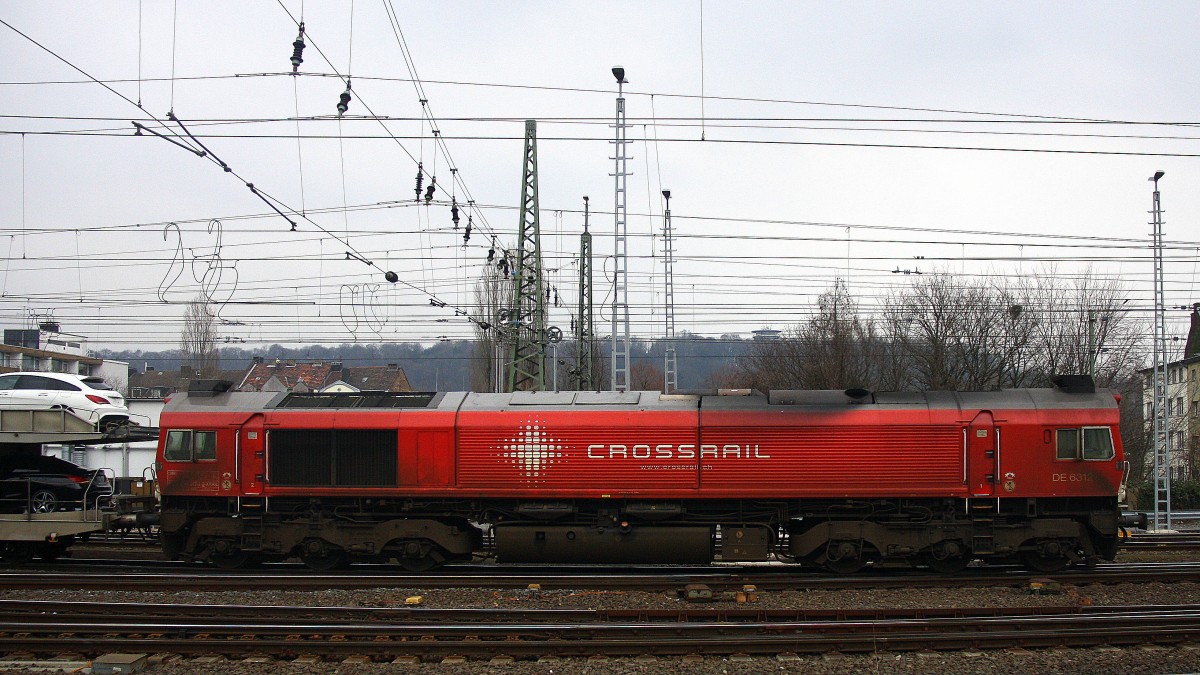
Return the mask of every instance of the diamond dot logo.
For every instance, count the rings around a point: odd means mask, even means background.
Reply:
[[[564,457],[563,448],[558,439],[553,438],[538,420],[527,420],[519,426],[514,436],[502,439],[500,449],[500,456],[517,467],[527,481],[536,482],[543,480],[548,469]]]

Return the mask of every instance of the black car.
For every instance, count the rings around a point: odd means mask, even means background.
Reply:
[[[11,513],[31,512],[36,513],[46,513],[65,510],[77,510],[85,507],[95,508],[109,498],[114,490],[103,471],[86,469],[70,462],[49,456],[22,453],[0,457],[0,510]]]

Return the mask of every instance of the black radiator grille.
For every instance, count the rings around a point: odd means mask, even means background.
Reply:
[[[327,392],[325,393],[289,393],[275,406],[279,408],[428,408],[437,393],[425,392]]]
[[[271,484],[279,486],[316,487],[388,487],[397,485],[397,433],[393,430],[276,430],[268,432],[268,479]]]

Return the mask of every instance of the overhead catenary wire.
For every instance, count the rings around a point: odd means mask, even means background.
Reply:
[[[701,283],[705,279],[722,279],[727,281],[729,287],[722,292],[729,296],[735,294],[747,295],[757,292],[747,279],[739,279],[738,275],[730,266],[746,259],[736,255],[730,255],[727,262],[714,254],[711,248],[707,250],[700,250],[694,260],[704,272],[694,271],[687,278]],[[1119,261],[1123,259],[1120,253],[1116,251],[1103,251],[1096,248],[1091,248],[1090,244],[1080,243],[1084,256],[1078,256],[1073,252],[1066,252],[1064,256],[1062,251],[1047,252],[1044,256],[1036,254],[1028,260],[1032,262],[1038,259],[1060,260],[1073,262],[1082,262],[1084,257],[1097,257],[1088,255],[1093,252],[1099,254],[1099,259]],[[856,281],[861,279],[864,283],[883,281],[878,285],[886,286],[890,269],[894,265],[884,263],[882,255],[880,260],[874,261],[864,260],[862,264],[854,266]],[[746,233],[746,243],[758,242],[767,247],[774,246],[776,242],[788,242],[792,240],[785,238],[777,240],[770,236],[763,236],[774,234],[774,228],[769,225],[756,225],[751,228],[738,228]],[[387,228],[371,218],[367,217],[356,219],[363,222],[356,222],[347,228],[347,234],[352,233],[358,238],[360,232],[364,232],[371,236],[375,233],[382,235],[386,234]],[[790,258],[784,257],[779,268],[780,272],[789,276],[800,275],[805,268],[813,269],[817,267],[804,264],[808,262],[820,262],[809,259]],[[1062,243],[1062,240],[1047,240],[1040,242],[1033,242],[1018,235],[1004,239],[1003,241],[990,241],[985,245],[992,247],[999,245],[1015,245],[1006,242],[1026,241],[1032,245],[1052,246],[1056,243]],[[379,257],[370,249],[391,250],[393,246],[385,246],[378,240],[360,242],[356,240],[358,247],[363,250],[366,258],[370,259]],[[421,261],[428,260],[432,267],[440,270],[445,269],[448,262],[446,253],[434,249],[427,258],[421,257]],[[268,263],[273,259],[271,255],[262,251],[254,251],[251,244],[247,243],[244,250],[247,254],[246,260],[258,260],[264,263]],[[423,285],[436,294],[444,292],[445,284],[445,279],[438,279],[445,272],[440,272]],[[970,259],[986,265],[988,260],[1002,260],[1004,255],[993,255],[993,250],[988,250]],[[329,206],[329,212],[334,213],[339,212],[346,213],[353,209],[357,209],[357,205],[347,203],[347,198],[344,194],[341,206]],[[295,124],[298,135],[302,124],[307,128],[319,128],[324,124],[324,120],[303,121],[296,119]],[[727,227],[739,221],[721,219],[719,214],[711,214],[719,217],[708,220],[697,220],[692,222],[698,225],[702,223],[718,223]],[[808,292],[815,287],[819,288],[820,282],[818,274],[814,273],[810,281],[805,283],[804,290]],[[361,120],[356,117],[347,117],[342,122],[347,130],[361,125],[355,124]],[[881,240],[893,239],[901,243],[908,244],[897,232],[892,235],[882,235],[873,238]],[[707,240],[699,239],[693,241],[702,242],[708,241],[713,244],[722,241],[728,241],[733,246],[737,246],[738,237],[732,237],[724,240],[720,239]],[[196,127],[195,121],[189,121],[188,125],[199,138],[204,139],[208,138]],[[265,227],[258,229],[252,221],[244,221],[251,226],[248,231],[272,232],[272,230]],[[436,230],[430,228],[430,233],[434,234],[432,241],[440,242],[445,235]],[[381,206],[371,205],[363,207],[362,211],[366,212],[369,209],[397,208],[394,206]],[[452,181],[446,189],[451,192],[451,202],[453,201],[456,182]],[[715,316],[712,311],[702,309],[707,321],[711,321]],[[778,316],[773,309],[764,306],[765,316]],[[713,125],[713,120],[702,114],[700,120],[701,124],[708,123]],[[937,240],[949,235],[918,237],[924,240]],[[263,278],[263,286],[269,288],[272,282],[271,278]],[[320,242],[320,239],[311,240],[306,237],[296,237],[295,241],[315,241]],[[488,215],[495,220],[497,211],[490,209]],[[75,238],[79,238],[79,232],[92,231],[91,229],[81,229],[76,231]],[[864,276],[864,272],[859,272],[860,267],[873,271]],[[322,250],[317,257],[323,261],[326,256]],[[859,248],[858,243],[861,238],[855,237],[855,251]],[[302,199],[301,208],[302,212],[307,210],[306,205]],[[295,118],[301,117],[298,104]],[[712,305],[702,300],[700,306]],[[293,78],[293,87],[297,86],[298,80]],[[451,265],[450,269],[467,269]],[[437,206],[441,200],[435,200],[432,206]],[[377,123],[364,117],[362,121]],[[404,292],[404,289],[396,288],[394,292]],[[448,222],[443,232],[449,232]],[[771,303],[783,307],[786,303]],[[188,78],[178,78],[179,83],[184,81]],[[823,238],[817,237],[814,241],[821,242]],[[325,295],[323,299],[327,302],[330,296]],[[1193,255],[1194,251],[1189,250],[1187,255]],[[1024,122],[1013,121],[1014,124],[1023,124]],[[404,260],[404,254],[400,254],[399,259]],[[647,209],[650,213],[654,211],[652,207]],[[437,90],[431,89],[432,93],[437,94]],[[411,238],[405,241],[411,245]],[[480,250],[481,252],[488,247],[483,246]],[[483,258],[482,252],[479,257],[481,262]],[[455,118],[441,118],[443,122],[448,119]],[[879,225],[886,225],[886,223],[875,223]],[[337,255],[330,255],[332,260]],[[1127,260],[1137,261],[1132,257]],[[184,89],[185,94],[191,90]],[[213,145],[219,149],[220,144]],[[435,286],[436,283],[441,283],[441,286]],[[337,201],[336,198],[327,201]],[[511,208],[511,206],[505,206],[502,208]],[[1017,227],[1023,226],[1018,222]],[[279,261],[286,262],[286,258]],[[263,293],[270,293],[268,289]],[[443,158],[443,164],[447,163]],[[854,234],[859,235],[858,230]],[[269,236],[263,239],[271,239]],[[364,196],[359,194],[360,199]],[[973,247],[974,243],[968,244]],[[717,300],[718,306],[721,301]],[[843,227],[845,225],[834,225]],[[930,258],[934,260],[941,258]],[[666,123],[663,128],[667,128]],[[322,245],[318,243],[318,247]]]
[[[242,182],[247,188],[281,216],[288,220],[294,229],[297,224],[280,211],[281,206],[289,212],[296,213],[304,220],[320,230],[341,241],[337,236],[305,215],[288,206],[237,174],[231,167],[208,150],[196,137],[192,135],[174,113],[172,109],[167,116],[177,123],[186,135],[186,139],[176,136],[179,140],[176,144],[189,149],[196,154],[213,162]],[[134,102],[108,85],[102,83],[88,73],[6,22],[0,19],[1,23],[86,77],[104,87],[164,127],[165,123],[145,111]],[[348,259],[352,257],[372,267],[379,268],[372,261],[357,254],[349,243],[343,242],[350,251],[346,253]],[[427,293],[418,287],[398,278],[394,272],[386,271],[385,276],[389,282],[406,284]],[[469,321],[476,321],[463,310],[456,308],[455,316],[463,316]],[[188,148],[188,139],[195,143],[199,148]],[[150,128],[135,124],[141,129]],[[158,134],[164,138],[168,137]]]

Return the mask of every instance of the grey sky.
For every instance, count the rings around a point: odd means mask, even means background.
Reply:
[[[814,298],[842,275],[869,312],[890,286],[908,281],[893,269],[1000,275],[1029,274],[1053,262],[1064,277],[1086,266],[1126,282],[1134,309],[1149,311],[1149,175],[1160,168],[1169,242],[1168,304],[1193,302],[1200,237],[1192,234],[1200,203],[1197,157],[1094,154],[1111,152],[1199,155],[1196,37],[1200,13],[1192,3],[792,3],[703,3],[703,85],[701,79],[701,2],[354,3],[342,2],[111,2],[90,4],[1,0],[0,18],[101,80],[162,121],[171,108],[196,134],[269,134],[279,138],[201,138],[236,173],[311,219],[404,282],[390,287],[378,271],[346,258],[347,246],[303,221],[296,233],[270,211],[239,180],[162,139],[133,136],[131,119],[150,124],[149,116],[97,84],[16,84],[85,78],[5,26],[0,33],[0,257],[0,324],[18,328],[32,312],[52,311],[68,331],[90,335],[100,346],[160,349],[177,345],[183,306],[201,286],[216,241],[204,230],[212,217],[223,221],[221,276],[215,290],[229,337],[263,344],[467,338],[471,328],[449,309],[429,307],[429,296],[465,309],[494,231],[503,247],[513,245],[520,191],[523,119],[538,119],[541,221],[547,268],[564,304],[550,320],[566,329],[575,300],[574,264],[583,194],[590,195],[597,255],[611,254],[613,188],[609,121],[614,110],[613,64],[626,67],[630,138],[659,140],[631,146],[630,209],[634,333],[661,335],[659,242],[662,188],[670,189],[677,238],[677,327],[707,335],[789,326],[811,312]],[[387,12],[393,8],[434,116],[463,182],[480,207],[469,247],[451,227],[447,191],[430,207],[412,205],[416,158],[448,188],[450,163],[436,152],[407,70]],[[301,76],[228,77],[287,71],[291,47],[302,5],[309,39]],[[188,269],[167,289],[175,240],[163,240],[163,225],[179,221]],[[998,123],[998,115],[1140,122],[1135,125]],[[354,82],[347,118],[332,118],[343,87],[316,48]],[[832,144],[1062,150],[1074,153],[975,151]],[[319,121],[287,122],[207,125],[202,120],[291,119],[298,111]],[[112,129],[107,136],[45,135],[38,131]],[[397,119],[384,125],[361,119],[368,109]],[[597,258],[597,289],[604,290],[609,263]],[[1161,136],[1172,138],[1101,138],[1094,135]],[[1133,241],[1061,239],[1046,234]]]

